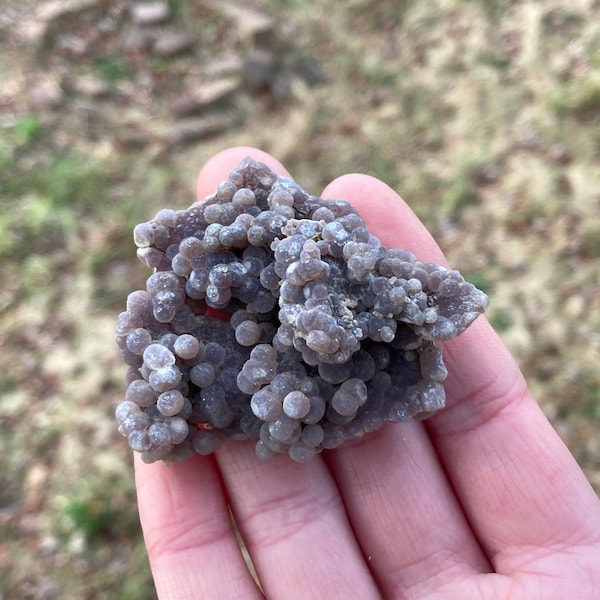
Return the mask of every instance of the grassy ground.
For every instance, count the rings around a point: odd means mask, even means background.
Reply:
[[[14,1],[0,12],[0,268],[0,598],[153,598],[154,594],[138,523],[129,453],[113,424],[112,409],[122,394],[122,374],[113,341],[114,320],[128,292],[142,285],[147,274],[135,259],[130,229],[163,206],[182,207],[192,202],[195,172],[212,153],[233,144],[256,144],[278,157],[307,189],[316,192],[335,176],[355,170],[376,175],[397,189],[430,228],[453,264],[491,295],[489,317],[517,357],[542,407],[578,459],[595,488],[600,491],[600,378],[600,50],[600,7],[594,1],[550,0],[527,2],[447,0],[413,2],[256,0],[250,4],[262,15],[276,15],[283,91],[240,87],[229,99],[200,112],[202,122],[183,120],[168,110],[177,96],[210,80],[202,65],[251,52],[255,43],[240,21],[216,7],[218,3],[179,2],[167,27],[185,24],[197,43],[183,55],[157,56],[144,49],[131,52],[122,41],[133,28],[125,1],[103,0],[82,13],[45,17]],[[295,60],[307,55],[316,59],[327,80],[317,87],[294,75]],[[81,91],[85,76],[108,86],[102,94]],[[76,35],[92,41],[77,55]],[[210,124],[206,133],[171,135]]]

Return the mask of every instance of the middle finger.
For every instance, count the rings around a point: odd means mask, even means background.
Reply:
[[[387,425],[379,431],[356,442],[351,442],[328,455],[327,460],[335,477],[356,535],[385,596],[394,598],[423,597],[452,580],[477,573],[490,572],[490,567],[474,536],[440,464],[422,424],[413,421],[408,423]]]

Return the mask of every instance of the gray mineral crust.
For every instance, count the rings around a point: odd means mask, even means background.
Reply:
[[[438,343],[461,334],[487,306],[488,298],[457,272],[432,263],[419,263],[410,251],[384,248],[349,202],[311,196],[289,178],[278,176],[265,165],[247,157],[219,186],[214,194],[184,210],[162,209],[152,221],[137,225],[133,233],[139,259],[152,270],[145,289],[129,294],[126,310],[117,317],[116,340],[128,368],[126,397],[115,409],[120,432],[145,462],[182,460],[194,454],[211,454],[226,440],[256,440],[256,455],[263,460],[284,452],[300,463],[318,453],[379,429],[384,423],[426,418],[445,405],[444,379],[448,375]]]

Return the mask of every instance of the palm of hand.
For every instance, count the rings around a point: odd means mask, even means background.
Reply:
[[[600,502],[575,462],[533,400],[511,356],[482,318],[466,332],[446,345],[448,407],[426,422],[387,426],[379,432],[299,465],[282,456],[264,465],[255,459],[252,444],[227,444],[216,456],[200,457],[173,466],[136,464],[140,514],[159,597],[164,598],[264,598],[255,584],[240,553],[230,515],[231,509],[254,563],[267,598],[336,598],[519,599],[600,598]],[[352,175],[335,180],[322,196],[346,198],[356,206],[371,230],[387,245],[408,247],[424,260],[444,261],[440,251],[418,220],[389,187],[369,177]],[[200,198],[206,195],[250,149],[232,149],[213,158],[202,171],[198,185]],[[251,153],[282,173],[284,168],[262,152]]]

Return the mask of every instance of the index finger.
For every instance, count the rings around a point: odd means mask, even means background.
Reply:
[[[426,422],[427,429],[474,531],[494,566],[506,573],[518,566],[508,560],[512,548],[528,546],[540,547],[566,541],[588,540],[600,531],[600,503],[577,464],[531,396],[521,373],[513,358],[484,318],[480,317],[465,333],[444,345],[449,376],[446,382],[447,407]],[[324,197],[339,197],[342,190],[345,199],[352,203],[365,220],[370,230],[387,246],[402,247],[415,253],[418,260],[445,263],[443,253],[411,209],[386,184],[363,175],[347,175],[336,180],[325,189]]]

